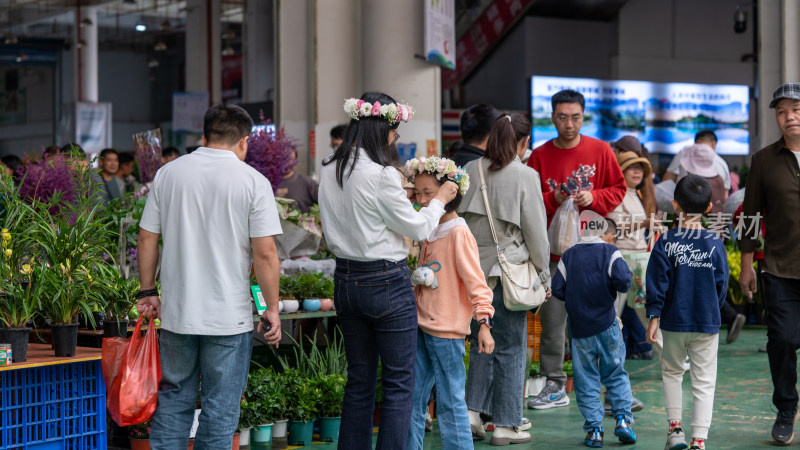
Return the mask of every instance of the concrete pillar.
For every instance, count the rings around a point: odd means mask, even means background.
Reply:
[[[781,43],[783,38],[781,13],[783,0],[760,0],[758,4],[759,34],[759,45],[758,92],[759,98],[757,104],[758,111],[757,144],[753,150],[755,151],[768,145],[779,139],[780,135],[776,123],[774,110],[768,108],[773,92],[782,82],[783,53]],[[785,3],[794,3],[791,0]]]
[[[98,91],[98,51],[97,28],[97,9],[93,7],[84,7],[76,10],[73,32],[73,40],[76,49],[73,53],[73,71],[74,75],[73,90],[75,101],[90,102],[98,102],[99,98]],[[87,19],[93,24],[81,26],[81,21]]]
[[[315,25],[316,30],[314,67],[315,103],[315,149],[310,170],[312,175],[318,173],[322,160],[331,153],[329,136],[331,128],[339,124],[347,124],[350,119],[344,112],[342,107],[345,98],[358,97],[363,93],[362,34],[360,29],[362,0],[324,0],[316,2]],[[345,27],[340,25],[344,23],[352,24]]]
[[[311,66],[309,47],[313,41],[313,35],[309,24],[312,4],[310,0],[274,0],[276,5],[277,45],[276,59],[277,71],[275,105],[276,123],[285,127],[286,132],[297,140],[298,162],[297,170],[303,173],[308,173],[309,144],[309,132],[312,128],[311,104],[313,97],[309,80],[309,74]]]
[[[275,29],[273,21],[273,0],[245,0],[245,19],[243,25],[243,55],[244,59],[243,76],[243,101],[246,103],[261,102],[274,99],[275,78],[274,49],[274,35]]]
[[[422,54],[424,33],[423,1],[370,0],[362,3],[362,21],[361,25],[363,48],[363,90],[375,90],[387,93],[398,101],[410,104],[416,110],[413,119],[400,125],[398,132],[401,136],[399,143],[417,143],[417,156],[426,154],[426,144],[433,140],[438,155],[440,151],[441,139],[441,84],[439,67],[416,58],[415,54]]]
[[[221,103],[221,33],[220,28],[221,0],[187,0],[186,29],[186,90],[190,92],[209,92],[210,103],[213,105]]]
[[[800,27],[797,26],[800,21],[800,3],[795,0],[782,0],[782,6],[783,10],[781,15],[782,21],[782,33],[783,31],[782,49],[783,65],[782,78],[784,82],[795,82],[800,81],[800,47]]]

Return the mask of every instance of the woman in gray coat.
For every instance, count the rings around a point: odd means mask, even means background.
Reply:
[[[477,439],[485,438],[485,431],[480,418],[480,413],[491,415],[495,430],[490,444],[499,445],[530,442],[531,435],[522,429],[523,395],[526,366],[527,311],[512,311],[505,309],[496,247],[492,236],[479,182],[473,181],[472,187],[466,194],[458,211],[466,221],[477,241],[483,272],[494,294],[493,305],[495,312],[492,332],[496,346],[493,354],[479,354],[476,338],[479,325],[473,321],[466,397],[473,436]],[[480,180],[478,163],[482,165],[486,179],[488,197],[495,223],[499,244],[510,263],[521,263],[530,258],[538,273],[543,274],[549,290],[549,248],[545,210],[538,172],[520,163],[520,159],[529,145],[531,124],[525,114],[504,115],[497,119],[490,133],[484,157],[469,163],[465,168],[472,180]]]

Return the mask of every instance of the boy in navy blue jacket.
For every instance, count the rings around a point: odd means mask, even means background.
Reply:
[[[604,408],[600,398],[601,381],[606,387],[616,421],[615,434],[623,444],[636,443],[636,436],[631,427],[633,420],[631,411],[632,397],[630,383],[624,364],[626,352],[614,306],[618,292],[627,292],[631,285],[631,273],[619,250],[611,244],[616,240],[616,226],[612,219],[597,218],[588,222],[584,236],[578,243],[563,254],[552,282],[552,296],[563,300],[568,314],[575,389],[577,404],[585,419],[584,430],[587,434],[584,442],[587,447],[603,447],[603,424]]]
[[[717,367],[717,350],[721,320],[720,309],[726,296],[728,277],[727,255],[723,244],[716,234],[704,229],[701,224],[701,215],[711,209],[711,186],[703,177],[690,175],[678,181],[672,204],[678,216],[679,227],[665,232],[654,245],[647,268],[646,278],[647,292],[646,313],[650,319],[647,337],[649,342],[654,343],[659,324],[663,335],[663,351],[661,356],[663,389],[669,429],[665,448],[669,450],[687,449],[687,445],[681,425],[683,365],[688,352],[691,366],[691,381],[693,398],[691,450],[704,450],[704,442],[707,438],[712,416]]]

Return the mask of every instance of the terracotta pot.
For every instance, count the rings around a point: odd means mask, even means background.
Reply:
[[[129,438],[131,450],[152,450],[149,443],[149,439],[137,439]]]
[[[324,299],[320,299],[321,305],[321,306],[320,310],[325,312],[330,311],[333,307],[333,302],[331,299],[325,298]]]
[[[566,393],[570,393],[574,391],[573,376],[572,378],[571,376],[567,378],[565,386]]]

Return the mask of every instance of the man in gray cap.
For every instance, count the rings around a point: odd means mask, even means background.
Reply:
[[[769,107],[775,109],[777,125],[782,134],[781,139],[752,155],[751,167],[747,180],[743,211],[744,226],[740,237],[741,263],[740,287],[750,298],[757,289],[756,274],[753,268],[753,253],[759,247],[760,217],[768,223],[764,238],[764,259],[761,267],[765,303],[768,341],[767,350],[774,390],[772,400],[778,411],[772,430],[772,437],[777,443],[787,445],[794,439],[793,426],[798,413],[797,368],[797,351],[800,347],[800,83],[784,83],[774,93]]]

